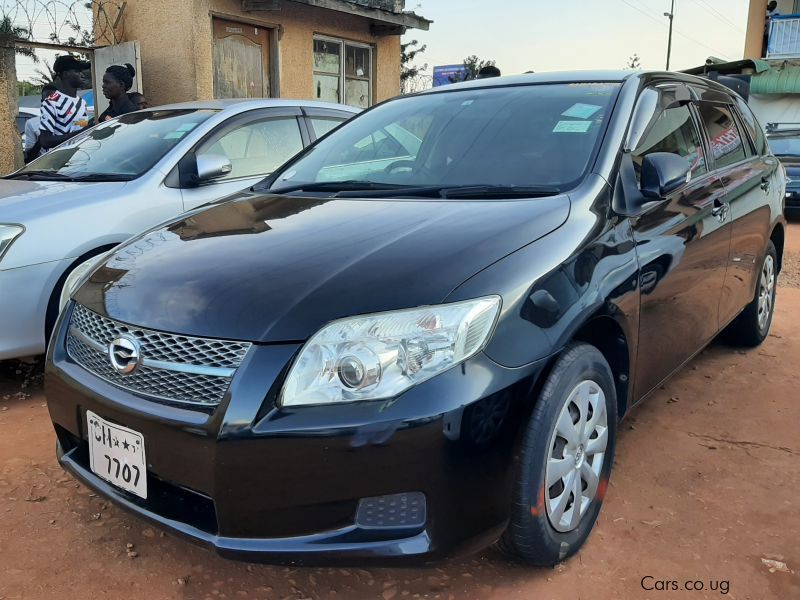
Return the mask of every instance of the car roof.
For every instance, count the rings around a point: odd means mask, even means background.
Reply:
[[[640,70],[587,70],[585,71],[560,71],[536,73],[529,73],[491,78],[480,79],[433,88],[419,93],[423,94],[474,88],[482,88],[542,84],[575,83],[623,83],[630,79],[636,78],[647,82],[659,80],[664,81],[672,81],[704,86],[719,91],[730,93],[730,89],[706,78],[675,72],[654,70],[650,71]]]
[[[271,99],[234,99],[199,101],[177,103],[152,107],[149,111],[154,109],[163,110],[184,109],[207,110],[216,110],[235,113],[264,108],[291,107],[331,109],[356,114],[362,110],[360,108],[334,103],[304,100],[294,100],[269,98]]]

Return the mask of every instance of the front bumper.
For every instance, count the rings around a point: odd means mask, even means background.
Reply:
[[[64,350],[63,327],[50,349],[46,378],[48,404],[59,442],[59,457],[63,466],[83,483],[145,519],[215,550],[222,556],[258,562],[303,563],[436,559],[444,555],[475,550],[492,542],[501,534],[509,519],[514,475],[514,451],[519,431],[532,404],[531,395],[543,363],[516,369],[503,368],[481,355],[413,389],[396,400],[327,407],[277,408],[275,402],[286,368],[299,345],[255,346],[246,357],[220,407],[209,413],[161,404],[132,394],[95,377],[70,360]],[[89,470],[85,415],[87,410],[144,434],[148,463],[148,500],[143,500],[108,484]],[[426,521],[413,527],[364,527],[356,521],[357,508],[361,499],[420,492],[426,499]]]
[[[0,270],[0,360],[43,354],[45,350],[45,318],[52,291],[60,277],[71,263],[70,259],[5,270]]]
[[[787,189],[785,193],[785,207],[788,209],[800,209],[800,189]]]

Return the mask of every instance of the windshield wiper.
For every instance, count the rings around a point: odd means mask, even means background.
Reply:
[[[336,195],[337,198],[354,198],[358,197],[371,198],[414,197],[422,197],[452,199],[487,199],[510,198],[528,198],[552,196],[560,193],[560,189],[556,187],[540,186],[507,186],[485,185],[468,185],[464,186],[445,186],[403,187],[358,193],[354,192],[343,192]]]
[[[12,174],[5,177],[7,179],[11,179],[26,178],[31,179],[35,177],[38,177],[55,180],[68,180],[71,178],[56,171],[42,170],[32,170],[30,171],[25,171]]]
[[[255,188],[258,191],[263,191],[275,194],[281,195],[299,191],[319,191],[342,192],[369,190],[378,190],[382,191],[403,189],[409,186],[379,183],[367,181],[355,180],[342,181],[322,182],[299,184],[294,186],[282,188],[276,190]]]
[[[99,182],[106,181],[110,182],[121,181],[129,181],[135,178],[135,175],[125,174],[91,173],[76,175],[68,175],[60,173],[56,171],[34,170],[13,174],[6,177],[8,179],[12,179],[25,178],[29,179],[40,178],[48,180],[74,182]]]
[[[96,173],[87,173],[89,174],[71,176],[70,181],[87,182],[101,182],[105,181],[112,182],[119,182],[130,181],[136,178],[136,175],[126,174]]]

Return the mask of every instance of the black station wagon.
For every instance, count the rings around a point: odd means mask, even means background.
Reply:
[[[607,490],[620,418],[723,331],[733,344],[757,345],[769,334],[783,247],[785,176],[752,112],[739,96],[714,82],[671,72],[533,74],[453,85],[383,103],[339,127],[255,187],[143,234],[111,252],[94,271],[75,282],[49,349],[46,388],[61,463],[75,478],[143,518],[234,558],[272,562],[430,560],[496,543],[531,564],[552,565],[575,554],[590,534]]]

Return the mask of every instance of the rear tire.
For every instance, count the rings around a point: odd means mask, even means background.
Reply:
[[[521,444],[510,524],[498,544],[500,550],[532,565],[552,566],[574,555],[586,541],[600,512],[614,458],[617,416],[617,405],[613,374],[603,355],[594,346],[575,342],[566,348],[549,375],[531,416]]]
[[[731,344],[749,347],[754,347],[759,345],[768,337],[774,313],[778,275],[777,268],[777,252],[773,242],[769,241],[759,272],[757,285],[754,298],[743,311],[728,327],[725,332],[725,339]]]

